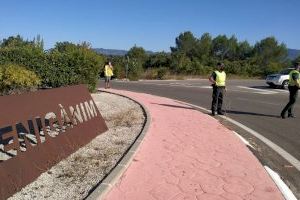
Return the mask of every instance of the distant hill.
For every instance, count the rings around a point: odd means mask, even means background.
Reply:
[[[122,56],[126,55],[128,51],[126,50],[110,49],[98,48],[94,48],[93,50],[98,53],[109,56],[109,55],[112,56]],[[146,51],[146,53],[150,55],[156,53],[151,51]]]
[[[288,57],[287,55],[288,59],[293,60],[297,58],[299,55],[300,57],[300,50],[292,49],[288,49]]]
[[[125,54],[129,51],[123,50],[111,49],[97,48],[92,49],[98,53],[105,55],[120,56],[122,56],[127,55]]]
[[[98,53],[104,54],[105,55],[118,56],[122,56],[126,55],[128,51],[126,50],[111,49],[97,48],[92,49]],[[292,60],[296,59],[299,55],[300,57],[300,50],[294,49],[288,49],[288,54],[287,58],[291,60]],[[156,52],[149,51],[145,51],[150,55],[155,53]]]

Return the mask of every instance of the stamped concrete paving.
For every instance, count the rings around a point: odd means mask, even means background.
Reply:
[[[150,113],[152,121],[147,134],[138,152],[127,170],[116,185],[108,194],[105,199],[110,200],[178,200],[186,199],[193,200],[240,200],[244,199],[249,200],[272,200],[283,199],[278,189],[259,162],[237,137],[232,132],[222,125],[215,119],[183,104],[178,103],[170,99],[144,94],[124,91],[112,90],[114,92],[128,96],[137,100],[146,106]]]

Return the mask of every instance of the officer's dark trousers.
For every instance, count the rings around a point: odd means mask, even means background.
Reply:
[[[223,87],[221,87],[213,86],[212,102],[212,106],[211,108],[212,112],[219,111],[217,112],[222,112],[223,95],[224,93],[225,88]]]
[[[282,111],[281,114],[283,116],[285,115],[286,111],[288,111],[288,115],[291,115],[292,113],[293,107],[296,101],[296,99],[298,95],[298,87],[296,86],[289,86],[288,88],[290,93],[289,97],[289,101]]]

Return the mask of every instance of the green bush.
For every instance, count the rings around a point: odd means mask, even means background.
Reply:
[[[264,74],[265,76],[269,74],[276,73],[278,73],[281,69],[282,71],[282,65],[278,63],[271,62],[268,66],[266,66],[264,70]]]
[[[40,78],[33,72],[29,70],[28,70],[24,67],[19,66],[17,65],[9,64],[7,65],[0,65],[0,91],[1,95],[11,94],[16,93],[22,93],[20,92],[36,89],[41,82]]]
[[[198,61],[194,61],[192,64],[193,71],[192,75],[209,75],[207,74],[211,73],[212,69],[212,67],[205,66]]]
[[[63,43],[57,43],[54,49],[48,53],[47,57],[47,61],[48,65],[45,65],[42,77],[46,85],[53,87],[59,87],[68,85],[81,84],[87,84],[88,88],[91,92],[95,91],[100,72],[103,68],[104,64],[104,58],[93,51],[84,43],[79,45],[72,44],[72,43],[65,42]]]
[[[121,56],[113,56],[115,57],[108,58],[107,61],[111,61],[113,66],[113,70],[114,78],[122,79],[126,77],[126,67],[125,58]]]
[[[164,80],[166,76],[168,71],[167,68],[164,67],[160,67],[157,72],[157,79],[163,80],[163,78]]]
[[[104,60],[103,56],[96,54],[87,43],[77,44],[66,42],[57,43],[54,48],[49,51],[44,51],[41,45],[37,44],[33,41],[25,41],[20,37],[11,37],[3,42],[0,48],[0,65],[6,65],[11,63],[22,66],[26,66],[30,70],[36,73],[41,79],[41,87],[58,87],[77,84],[86,84],[91,92],[95,90],[101,68],[104,64]]]
[[[143,71],[142,63],[139,61],[134,61],[129,64],[128,75],[129,80],[138,80],[140,77]]]
[[[0,48],[0,65],[13,63],[17,65],[29,67],[28,68],[38,74],[42,71],[43,71],[43,66],[47,65],[46,60],[47,62],[46,53],[44,53],[40,48],[30,45],[26,45],[28,46],[14,47],[6,47]]]

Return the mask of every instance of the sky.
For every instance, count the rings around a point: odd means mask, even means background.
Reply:
[[[135,45],[151,51],[170,51],[170,47],[175,45],[175,40],[181,32],[190,31],[199,39],[202,34],[208,32],[214,37],[221,34],[229,36],[235,35],[239,41],[247,40],[251,45],[269,36],[273,36],[281,43],[285,43],[288,48],[300,49],[300,0],[104,0],[0,0],[1,9],[0,16],[0,40],[19,34],[25,39],[31,40],[39,34],[44,39],[45,49],[52,48],[56,42],[68,41],[78,43],[85,41],[90,42],[93,48],[103,48],[128,50]]]

